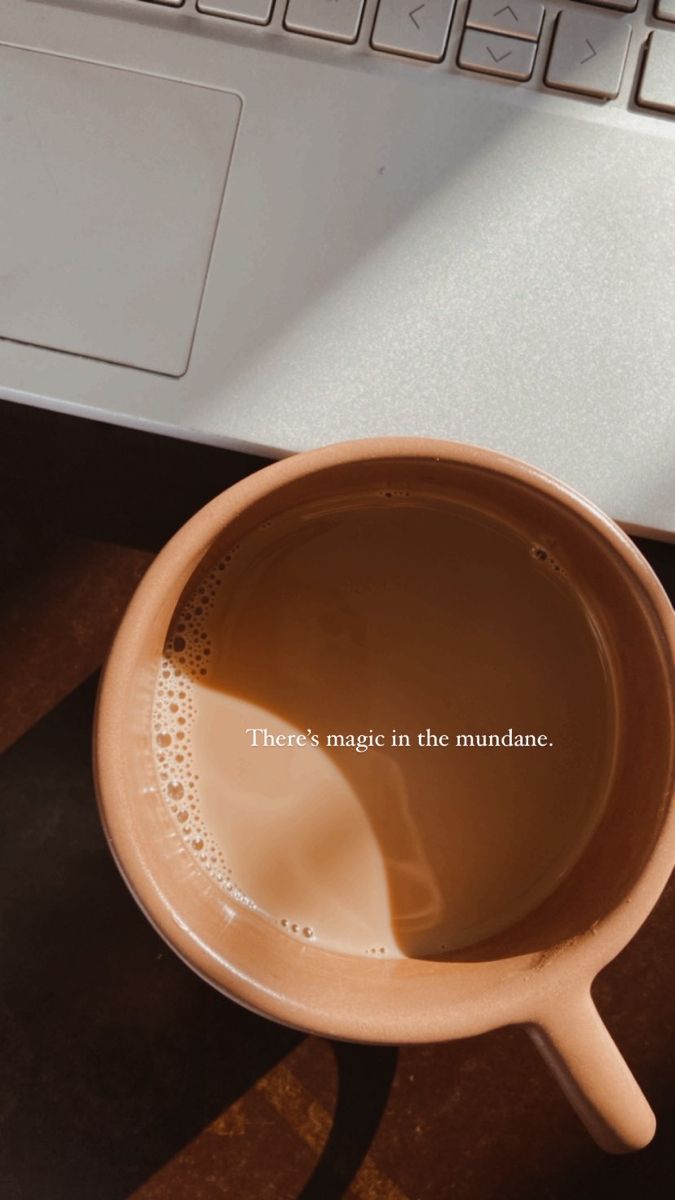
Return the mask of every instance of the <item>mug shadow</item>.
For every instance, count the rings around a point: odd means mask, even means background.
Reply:
[[[384,1112],[397,1067],[398,1051],[396,1047],[365,1046],[346,1043],[332,1043],[338,1074],[338,1095],[329,1137],[309,1180],[298,1195],[297,1200],[340,1200],[345,1194],[358,1172],[369,1149]]]

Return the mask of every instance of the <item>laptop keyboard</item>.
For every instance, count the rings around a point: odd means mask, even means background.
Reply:
[[[370,51],[437,65],[448,56],[449,34],[461,25],[461,36],[451,61],[458,69],[518,84],[531,80],[540,58],[545,60],[540,79],[543,90],[599,101],[615,101],[624,85],[630,41],[639,39],[637,71],[629,83],[631,105],[662,115],[675,115],[675,0],[651,0],[644,20],[637,21],[638,0],[577,0],[565,9],[531,0],[474,0],[463,6],[453,0],[380,0],[369,28],[364,30],[366,0],[130,0],[135,5],[175,10],[226,29],[227,22],[266,27],[274,18],[288,35],[315,38],[351,45],[365,38]]]

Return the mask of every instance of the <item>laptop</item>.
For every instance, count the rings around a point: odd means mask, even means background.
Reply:
[[[140,0],[2,0],[0,15],[0,393],[1,397],[274,457],[337,440],[388,434],[427,435],[477,443],[523,458],[567,481],[633,530],[675,533],[675,0],[550,0]]]

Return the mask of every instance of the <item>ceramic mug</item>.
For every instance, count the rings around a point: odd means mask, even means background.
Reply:
[[[565,485],[522,463],[481,448],[427,439],[383,438],[343,444],[286,458],[239,482],[199,511],[162,550],[142,581],[119,628],[101,681],[95,727],[95,776],[101,814],[111,849],[132,893],[156,929],[189,966],[226,995],[258,1013],[301,1030],[349,1040],[380,1043],[430,1042],[475,1035],[505,1025],[520,1024],[530,1033],[586,1127],[604,1149],[618,1152],[641,1148],[654,1136],[654,1115],[597,1012],[589,991],[595,975],[624,947],[650,913],[669,877],[675,853],[675,812],[672,805],[675,750],[675,631],[672,607],[647,563],[619,527]],[[151,746],[151,710],[155,678],[166,635],[182,593],[214,543],[226,531],[264,521],[303,500],[329,496],[335,488],[359,484],[403,466],[411,481],[440,481],[450,499],[482,505],[546,532],[561,562],[567,562],[593,598],[615,666],[620,725],[611,795],[596,831],[575,866],[536,910],[488,941],[440,960],[342,955],[294,940],[252,910],[229,900],[179,840],[158,788]]]

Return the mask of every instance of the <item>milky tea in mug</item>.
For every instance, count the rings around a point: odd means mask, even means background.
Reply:
[[[162,798],[183,844],[230,898],[255,910],[285,936],[351,955],[439,958],[506,930],[551,894],[581,856],[602,816],[610,786],[617,730],[612,671],[599,620],[570,567],[523,522],[427,483],[407,481],[404,466],[370,484],[357,481],[236,526],[231,524],[193,576],[174,614],[153,691],[153,754]]]

